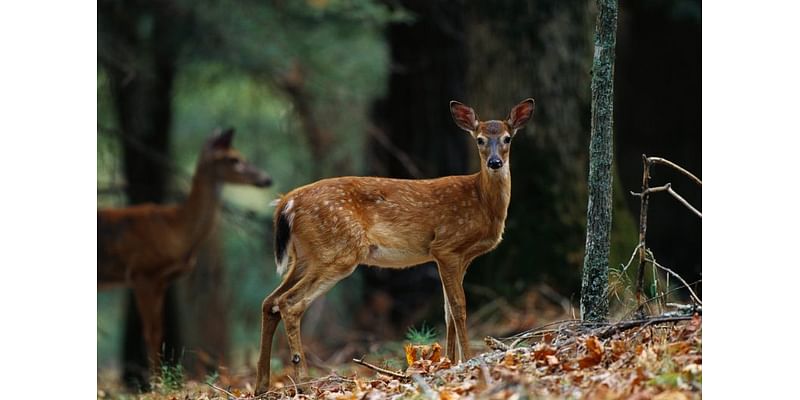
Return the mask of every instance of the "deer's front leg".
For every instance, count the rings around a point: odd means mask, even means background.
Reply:
[[[455,325],[450,308],[446,290],[443,284],[444,309],[446,332],[445,354],[448,359],[455,362],[456,352],[456,342]]]
[[[149,280],[140,280],[134,284],[134,294],[139,314],[142,322],[143,334],[147,348],[149,361],[151,368],[151,372],[156,372],[160,364],[160,348],[163,335],[163,308],[165,292],[165,287]]]
[[[447,301],[446,304],[449,309],[451,324],[454,328],[455,334],[459,348],[458,352],[450,350],[450,327],[448,327],[448,343],[447,354],[453,353],[454,357],[451,361],[465,361],[470,358],[469,342],[466,327],[466,302],[463,287],[463,270],[461,260],[456,256],[434,255],[439,267],[439,271]],[[459,356],[458,360],[455,357],[456,352]]]

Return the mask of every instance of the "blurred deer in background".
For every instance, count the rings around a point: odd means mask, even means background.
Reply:
[[[183,203],[175,205],[142,204],[123,208],[98,210],[98,252],[97,267],[98,289],[120,286],[127,286],[133,288],[137,309],[142,321],[143,333],[151,366],[155,368],[160,364],[159,353],[162,337],[164,297],[167,288],[175,279],[193,270],[197,251],[216,224],[221,200],[221,190],[224,183],[242,184],[265,188],[271,184],[271,178],[264,172],[247,162],[231,145],[234,133],[231,128],[208,139],[202,149],[195,171],[189,196]]]
[[[297,378],[306,377],[307,369],[300,334],[301,318],[309,303],[354,271],[360,263],[387,268],[404,268],[431,261],[437,262],[444,293],[447,356],[454,362],[457,354],[463,362],[470,357],[466,324],[466,302],[462,284],[465,271],[473,259],[495,248],[501,240],[510,199],[511,188],[509,158],[512,137],[533,115],[534,99],[526,99],[514,107],[506,120],[479,121],[473,109],[456,101],[450,102],[450,110],[457,126],[470,133],[475,140],[481,161],[481,169],[477,174],[422,180],[414,180],[368,177],[345,177],[322,180],[293,190],[278,201],[274,216],[275,232],[274,248],[278,274],[285,274],[281,283],[262,303],[262,328],[256,385],[256,393],[264,392],[270,385],[270,363],[272,339],[278,323],[283,318]]]

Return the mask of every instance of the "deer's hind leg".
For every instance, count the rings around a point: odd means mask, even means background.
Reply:
[[[291,352],[291,360],[295,368],[295,377],[298,382],[307,376],[307,366],[306,359],[302,346],[300,326],[303,314],[312,301],[326,292],[338,282],[351,274],[358,264],[345,263],[325,264],[308,262],[307,269],[300,280],[290,289],[278,297],[277,301],[278,309],[283,320]]]
[[[266,297],[262,304],[262,323],[259,358],[257,366],[256,389],[256,394],[264,393],[269,387],[270,381],[270,364],[272,344],[276,328],[281,319],[281,315],[278,310],[277,299],[284,293],[295,285],[300,279],[300,272],[295,265],[291,266],[284,279],[272,293]]]

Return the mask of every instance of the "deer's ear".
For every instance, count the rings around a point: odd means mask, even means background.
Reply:
[[[209,144],[211,148],[218,149],[229,149],[231,146],[233,138],[235,132],[233,128],[227,128],[218,134],[214,136],[209,140]]]
[[[534,109],[535,103],[532,98],[527,98],[529,99],[524,100],[514,107],[511,111],[508,118],[507,122],[510,127],[515,131],[520,128],[532,117]]]
[[[473,109],[457,101],[450,101],[450,108],[453,119],[458,127],[470,133],[474,132],[478,125],[477,117]]]

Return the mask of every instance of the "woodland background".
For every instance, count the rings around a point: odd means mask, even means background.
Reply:
[[[446,105],[452,98],[473,106],[481,118],[504,118],[510,107],[528,96],[537,99],[534,119],[515,141],[512,157],[512,199],[502,245],[474,262],[466,276],[467,300],[471,310],[493,310],[499,299],[521,312],[514,322],[501,325],[507,335],[541,324],[554,304],[566,315],[577,307],[585,234],[587,159],[590,117],[590,73],[595,10],[591,1],[556,0],[476,2],[456,1],[368,1],[364,0],[244,1],[233,4],[204,1],[103,1],[98,1],[97,128],[97,207],[119,206],[142,202],[175,202],[185,197],[200,145],[216,127],[236,127],[235,144],[253,163],[270,172],[276,184],[267,190],[227,187],[221,226],[204,248],[197,269],[173,288],[170,302],[172,355],[194,374],[202,376],[221,364],[231,369],[255,366],[260,328],[260,303],[278,282],[272,255],[271,200],[279,194],[322,177],[360,175],[424,178],[477,171],[477,155],[468,137],[453,124]],[[636,246],[639,199],[627,193],[641,188],[641,153],[666,157],[701,177],[701,1],[621,0],[617,48],[615,123],[615,198],[611,266],[618,270]],[[411,325],[442,327],[442,295],[435,267],[430,265],[401,272],[362,268],[317,302],[303,319],[308,351],[327,361],[346,348],[353,354],[367,351],[375,340],[401,340]],[[653,196],[650,205],[647,242],[660,261],[693,283],[701,278],[701,222],[669,197]],[[127,290],[97,292],[97,371],[127,371],[126,377],[135,377],[139,330]],[[668,182],[694,205],[701,205],[700,189],[668,170],[657,170],[653,182]],[[491,317],[470,313],[471,323],[492,323]],[[276,344],[276,359],[286,360],[284,345]]]

